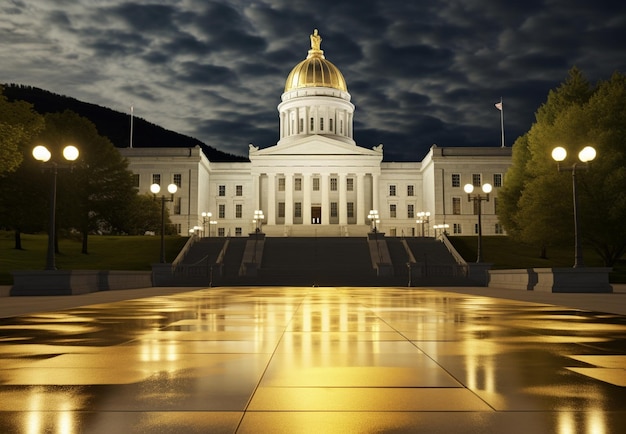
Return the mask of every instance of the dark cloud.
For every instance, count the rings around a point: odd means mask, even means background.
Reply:
[[[386,159],[399,161],[420,159],[433,143],[442,146],[500,146],[500,116],[493,104],[503,97],[507,145],[530,128],[536,111],[551,90],[561,84],[571,67],[578,66],[591,82],[609,78],[614,71],[626,72],[622,42],[626,34],[626,4],[607,0],[527,0],[523,2],[369,0],[346,2],[334,0],[191,0],[171,2],[61,0],[46,2],[31,0],[11,0],[0,4],[3,21],[0,28],[1,81],[32,85],[119,110],[132,104],[146,120],[197,138],[225,151],[246,156],[248,142],[265,148],[278,141],[278,105],[288,72],[308,54],[310,32],[318,27],[326,57],[344,73],[355,106],[355,140],[367,148],[383,142]]]

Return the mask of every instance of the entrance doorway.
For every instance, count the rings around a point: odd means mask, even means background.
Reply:
[[[321,224],[321,206],[312,206],[311,209],[311,223],[314,224]]]

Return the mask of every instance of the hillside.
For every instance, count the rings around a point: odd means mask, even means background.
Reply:
[[[118,112],[108,108],[85,102],[69,97],[52,93],[48,91],[30,86],[14,84],[3,84],[3,93],[9,101],[20,100],[32,103],[36,112],[43,114],[70,110],[88,119],[95,124],[97,129],[100,134],[109,138],[114,145],[119,148],[129,147],[130,114]],[[209,146],[194,138],[180,134],[151,123],[141,118],[133,117],[133,147],[139,148],[150,147],[191,147],[200,146],[209,160],[217,162],[234,161],[248,161],[246,157],[226,153]]]

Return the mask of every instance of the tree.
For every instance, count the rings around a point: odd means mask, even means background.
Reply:
[[[49,145],[53,155],[60,155],[64,146],[72,143],[79,148],[80,157],[70,170],[59,171],[58,186],[58,222],[67,228],[76,228],[81,232],[83,242],[82,253],[88,254],[88,233],[98,230],[103,224],[114,222],[117,214],[122,214],[137,193],[133,186],[132,175],[127,167],[127,163],[108,139],[98,134],[95,125],[87,119],[67,110],[61,113],[50,113],[45,116],[45,128],[38,139]]]
[[[607,266],[612,266],[622,255],[626,246],[626,226],[622,223],[626,218],[626,168],[625,150],[626,142],[626,77],[617,73],[608,80],[591,87],[578,69],[573,68],[563,85],[549,93],[547,102],[538,109],[535,122],[527,133],[516,141],[513,148],[513,163],[507,175],[507,181],[499,195],[499,216],[504,226],[514,239],[543,246],[572,241],[573,231],[572,177],[558,172],[550,153],[555,146],[564,146],[573,159],[584,146],[592,144],[599,153],[589,170],[576,172],[583,240],[593,246]]]
[[[39,229],[37,221],[33,217],[37,215],[36,206],[43,206],[41,193],[37,179],[42,174],[38,173],[32,174],[33,170],[21,170],[25,156],[31,149],[34,138],[44,126],[44,118],[35,112],[30,104],[21,101],[9,102],[2,93],[3,89],[0,85],[0,226],[13,229],[15,233],[15,248],[22,250],[21,235],[22,230]]]
[[[143,194],[141,195],[136,195],[129,207],[127,207],[127,213],[120,216],[120,221],[118,227],[122,231],[131,235],[142,235],[149,231],[155,233],[160,231],[161,219],[161,211],[160,200],[155,200],[150,194]],[[169,216],[165,215],[165,224],[169,226]],[[164,211],[167,213],[167,209]]]
[[[40,131],[43,126],[43,117],[32,110],[32,105],[22,101],[8,102],[7,98],[3,95],[3,89],[0,85],[0,175],[6,172],[13,172],[18,168],[23,158],[23,148],[30,144],[34,136]]]

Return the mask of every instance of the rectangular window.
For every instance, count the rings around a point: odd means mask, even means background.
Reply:
[[[496,187],[502,187],[502,174],[500,173],[498,173],[493,175],[493,186]]]
[[[461,179],[460,174],[456,173],[454,173],[451,175],[452,179],[452,187],[460,187],[461,185]]]
[[[453,197],[452,200],[452,214],[456,215],[460,215],[461,213],[461,198],[459,197]]]
[[[478,224],[476,224],[478,223],[474,224],[474,234],[478,234]]]
[[[350,218],[354,218],[354,202],[348,202],[347,205],[347,217]]]
[[[224,185],[219,185],[218,188],[218,196],[224,197],[225,195],[226,197],[226,186]]]
[[[242,204],[236,204],[235,207],[235,218],[242,218],[242,208],[243,208]]]
[[[236,227],[235,230],[235,236],[239,237],[242,236],[242,228],[240,227]]]
[[[294,190],[297,191],[301,191],[302,189],[302,178],[295,178],[294,181]]]
[[[314,129],[314,119],[312,116],[310,119],[310,131],[313,131]]]
[[[414,196],[414,185],[407,185],[407,196],[412,197]]]
[[[330,190],[333,191],[337,191],[338,187],[338,179],[335,177],[331,177],[330,180]]]
[[[415,217],[414,209],[414,205],[412,204],[407,204],[407,218],[409,218],[411,219]]]
[[[138,188],[140,183],[140,175],[138,174],[132,174],[132,182],[134,187]]]
[[[482,183],[482,179],[481,174],[472,174],[472,185],[475,187],[480,187]]]
[[[320,131],[323,131],[324,129],[324,119],[322,118],[320,118]]]
[[[313,178],[312,181],[312,187],[313,191],[319,191],[320,189],[320,179],[318,178]]]
[[[389,188],[389,196],[396,196],[396,185],[390,185]]]
[[[336,202],[331,202],[330,205],[330,217],[337,217],[338,215],[338,203]]]
[[[225,218],[225,204],[219,204],[218,207],[218,218],[223,219]]]
[[[243,186],[241,185],[237,185],[236,188],[236,196],[243,196]]]
[[[333,119],[331,119],[333,118],[329,119],[329,129],[332,133],[333,129]]]
[[[396,218],[397,214],[397,205],[395,204],[390,204],[390,209],[389,207],[390,214],[390,218]]]
[[[225,228],[221,227],[219,228],[218,229],[218,236],[220,237],[224,237],[225,235]]]
[[[161,175],[159,174],[152,174],[152,184],[155,184],[160,185],[161,183]]]
[[[294,205],[294,217],[297,218],[302,218],[302,203],[300,202],[295,202]]]
[[[176,198],[175,197],[174,206],[174,214],[176,215],[180,215],[181,213],[181,205],[182,201],[180,197]]]
[[[495,226],[495,233],[498,234],[502,234],[504,233],[502,225],[500,223],[496,223]]]
[[[278,205],[278,217],[280,218],[284,218],[285,216],[285,202],[279,202]]]
[[[282,178],[278,178],[278,191],[285,191],[285,178],[281,177]]]
[[[347,178],[346,181],[347,191],[354,191],[354,178]]]
[[[299,127],[299,131],[300,133],[304,132],[304,119],[302,118],[300,118]]]
[[[462,229],[460,224],[456,223],[454,223],[453,226],[453,233],[456,234],[462,234]]]
[[[179,188],[181,188],[182,184],[182,175],[180,174],[174,174],[173,177],[173,183]]]

